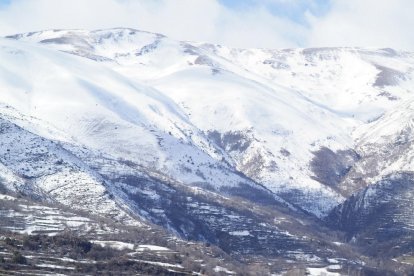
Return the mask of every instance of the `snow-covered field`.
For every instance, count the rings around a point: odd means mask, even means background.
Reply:
[[[60,208],[56,207],[51,207],[31,202],[11,196],[5,195],[0,195],[0,204],[2,208],[0,210],[0,229],[17,233],[33,235],[36,234],[43,234],[51,236],[67,231],[74,231],[82,233],[87,233],[91,232],[98,236],[106,234],[114,234],[119,233],[120,229],[115,229],[110,227],[104,223],[100,223],[89,218],[72,213],[69,211],[64,211]]]

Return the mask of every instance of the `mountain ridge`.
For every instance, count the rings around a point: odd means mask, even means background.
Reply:
[[[325,229],[327,237],[320,237],[313,229],[342,220],[338,207],[352,203],[351,195],[377,185],[385,167],[387,174],[410,170],[411,120],[409,116],[414,70],[414,54],[390,49],[334,48],[288,49],[234,49],[219,45],[174,40],[162,35],[130,29],[117,28],[106,30],[55,30],[14,35],[0,40],[1,138],[0,176],[7,180],[7,188],[16,192],[24,192],[40,199],[62,203],[91,212],[112,213],[118,222],[135,221],[139,224],[156,223],[183,238],[214,243],[231,253],[263,254],[267,242],[276,245],[265,254],[298,261],[302,253],[322,264],[329,254],[316,244],[321,243],[340,256],[346,255],[342,249],[336,248],[333,230]],[[100,209],[102,202],[111,206],[111,212]],[[398,121],[405,117],[407,122],[401,129]],[[245,210],[251,203],[257,211],[252,212]],[[38,192],[23,189],[36,186]],[[284,252],[276,250],[277,246],[286,247]],[[234,238],[234,246],[226,242]],[[346,227],[335,230],[347,232]],[[357,212],[348,215],[358,216]]]

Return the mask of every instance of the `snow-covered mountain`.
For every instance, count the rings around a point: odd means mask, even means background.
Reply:
[[[335,228],[345,230],[350,240],[362,247],[365,252],[369,252],[374,254],[379,251],[384,257],[388,258],[398,256],[402,253],[408,255],[412,252],[414,232],[414,217],[412,213],[414,205],[413,201],[414,193],[413,176],[412,172],[406,172],[402,173],[396,173],[385,176],[379,182],[369,186],[363,190],[351,197],[332,212],[328,220],[332,223]]]
[[[151,222],[159,224],[180,236],[217,243],[231,251],[232,245],[222,244],[221,228],[240,242],[251,243],[245,250],[260,251],[248,237],[260,238],[266,233],[267,244],[290,244],[286,250],[297,257],[299,253],[327,255],[315,249],[315,241],[322,239],[308,230],[329,218],[338,222],[338,206],[348,206],[349,196],[393,173],[412,170],[412,108],[414,80],[414,53],[383,49],[335,48],[270,50],[266,49],[237,49],[197,42],[177,41],[161,35],[130,29],[91,30],[54,30],[21,34],[0,39],[0,176],[9,190],[23,192],[35,198],[59,203],[90,212],[103,215],[126,224],[141,225]],[[270,208],[278,218],[270,222],[257,215],[266,210],[260,208]],[[256,214],[244,214],[245,207],[255,203]],[[240,206],[233,210],[234,201],[234,197],[240,198]],[[302,223],[310,228],[293,227]],[[252,233],[255,222],[261,225]]]
[[[377,50],[342,48],[284,50],[232,49],[218,45],[175,41],[161,35],[126,29],[94,31],[49,31],[12,36],[20,41],[39,42],[48,47],[97,61],[100,69],[85,67],[80,70],[93,71],[96,77],[92,81],[76,80],[76,88],[65,85],[70,90],[83,95],[72,97],[83,101],[85,112],[99,113],[95,109],[107,108],[127,123],[146,123],[164,134],[171,133],[169,139],[161,138],[160,147],[155,137],[130,137],[121,126],[114,134],[122,139],[140,141],[139,159],[132,157],[133,161],[149,164],[156,163],[155,168],[182,166],[184,159],[191,157],[191,162],[208,163],[213,161],[201,160],[211,158],[240,172],[317,216],[322,216],[344,199],[340,194],[320,181],[310,163],[320,149],[326,147],[333,151],[354,149],[356,140],[362,135],[354,129],[362,128],[410,96],[410,89],[414,60],[413,54],[386,49]],[[173,177],[186,182],[207,182],[215,187],[232,185],[230,179],[223,180],[216,171],[211,179],[202,171],[198,175],[194,173],[200,165],[187,164],[188,169],[194,171],[190,175],[183,173],[181,168],[170,168],[166,170]],[[70,118],[76,126],[73,135],[78,139],[86,139],[96,120],[85,114],[88,119],[64,115],[60,107],[55,106],[61,115]],[[128,93],[110,81],[108,75],[116,72],[116,79],[124,78],[132,91],[131,83],[141,91],[147,91],[139,96]],[[132,151],[128,158],[135,155],[130,144],[125,141],[107,140],[100,147],[107,145],[125,157],[125,151]],[[178,138],[204,151],[207,156],[200,157],[183,148],[174,150]],[[167,152],[174,152],[174,157],[158,156],[156,147],[166,148]],[[89,107],[85,103],[83,89],[92,90]],[[30,114],[50,121],[38,112],[51,113],[47,110],[39,110]],[[97,138],[86,144],[97,148]],[[86,72],[67,72],[72,76],[78,74],[85,76]],[[143,136],[146,130],[133,131]],[[178,156],[182,151],[191,156]],[[128,149],[114,148],[114,144]],[[101,72],[109,67],[108,73]],[[78,126],[80,120],[84,126]]]

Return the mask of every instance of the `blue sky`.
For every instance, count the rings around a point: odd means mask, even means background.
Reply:
[[[0,36],[47,29],[85,29],[89,30],[116,27],[128,27],[165,34],[173,39],[209,42],[235,47],[244,48],[258,47],[263,48],[326,47],[344,46],[351,47],[389,47],[414,51],[414,37],[412,33],[414,0],[0,0]]]
[[[0,7],[5,6],[9,4],[11,0],[0,0]]]
[[[307,23],[305,16],[306,12],[309,12],[316,16],[322,16],[329,11],[330,4],[330,0],[304,0],[300,1],[292,0],[220,0],[220,3],[229,8],[234,9],[239,9],[246,10],[260,6],[266,9],[273,14],[280,17],[284,17],[289,19],[300,24],[306,25]]]

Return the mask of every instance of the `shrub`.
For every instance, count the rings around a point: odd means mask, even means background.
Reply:
[[[20,252],[16,251],[13,254],[12,261],[13,263],[22,264],[26,264],[27,262],[27,260]]]
[[[36,250],[40,247],[41,243],[41,237],[39,236],[25,236],[23,240],[23,248],[31,250]]]
[[[14,239],[12,239],[8,237],[5,239],[5,244],[9,246],[15,247],[16,245],[16,240]]]

